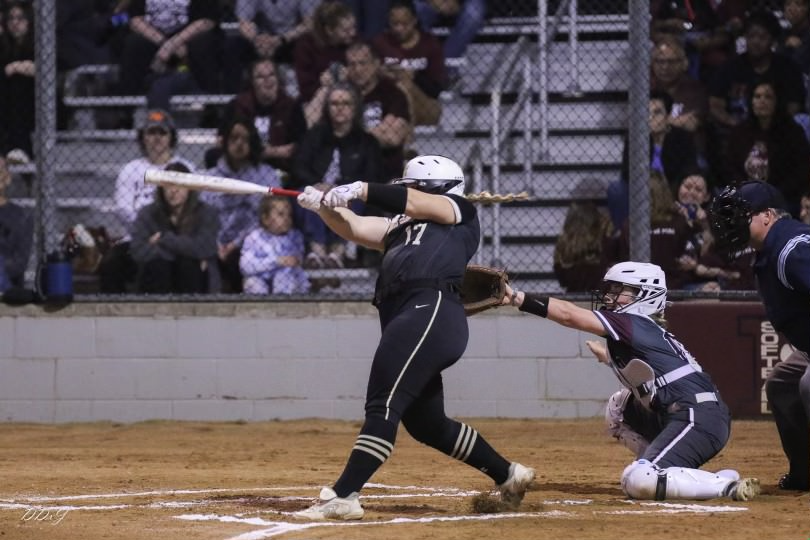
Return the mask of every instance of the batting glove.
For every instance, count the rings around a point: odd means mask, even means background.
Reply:
[[[304,191],[297,196],[297,202],[304,208],[316,212],[319,210],[323,196],[323,192],[311,186],[306,186]]]
[[[361,197],[363,181],[356,181],[352,183],[335,187],[326,193],[323,203],[324,205],[332,208],[341,207],[347,207],[349,202],[353,200]]]

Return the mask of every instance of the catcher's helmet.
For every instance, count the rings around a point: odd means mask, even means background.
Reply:
[[[461,168],[455,161],[440,155],[421,155],[409,160],[404,169],[402,178],[396,179],[392,183],[408,186],[427,193],[463,195],[465,183],[464,174]]]
[[[594,291],[593,304],[595,308],[618,312],[639,314],[649,316],[663,311],[666,306],[666,295],[667,291],[665,274],[659,266],[654,264],[628,261],[616,264],[608,269],[603,279],[603,284],[600,290]],[[632,302],[625,305],[620,305],[615,302],[616,297],[624,286],[630,287],[637,291]]]
[[[769,208],[784,209],[785,205],[784,199],[778,189],[768,183],[759,181],[748,181],[738,187],[728,186],[712,202],[709,219],[712,232],[719,250],[729,256],[740,251],[746,247],[750,238],[750,225],[752,216]]]

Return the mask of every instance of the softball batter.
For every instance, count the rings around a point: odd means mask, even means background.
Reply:
[[[322,488],[318,502],[296,515],[310,519],[361,519],[364,513],[357,493],[391,454],[400,421],[415,439],[473,467],[492,478],[508,507],[517,508],[536,472],[518,463],[510,463],[490,446],[474,428],[445,416],[442,371],[456,363],[465,351],[468,338],[467,320],[457,292],[467,264],[479,246],[480,228],[476,207],[464,198],[464,175],[457,163],[443,156],[423,155],[408,161],[402,178],[389,185],[359,182],[336,187],[324,193],[309,185],[297,200],[305,208],[317,212],[331,229],[345,239],[384,253],[374,298],[383,332],[372,363],[365,405],[365,420],[342,474],[333,486]],[[346,207],[357,198],[396,217],[359,216]]]

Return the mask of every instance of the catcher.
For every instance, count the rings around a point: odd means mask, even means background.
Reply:
[[[547,318],[562,325],[605,338],[607,345],[600,341],[586,341],[587,345],[600,362],[607,364],[625,387],[609,398],[606,414],[609,433],[633,452],[637,458],[624,469],[621,478],[622,490],[634,499],[706,499],[725,497],[741,501],[749,500],[759,494],[759,480],[752,478],[741,479],[737,471],[727,470],[714,473],[697,469],[723,449],[730,435],[730,413],[713,382],[685,347],[663,327],[667,291],[664,272],[659,266],[647,263],[624,262],[612,266],[605,275],[602,290],[595,294],[593,310],[584,309],[566,301],[514,290],[507,284],[503,303],[514,305],[522,311]]]
[[[485,473],[494,481],[505,505],[516,509],[535,475],[534,470],[504,458],[472,427],[445,416],[442,371],[456,363],[464,353],[468,338],[467,320],[458,293],[466,265],[478,248],[480,233],[476,207],[464,198],[464,175],[457,163],[443,156],[423,155],[408,161],[402,178],[390,185],[356,182],[334,188],[324,193],[309,185],[297,199],[302,207],[318,213],[331,229],[347,240],[384,252],[374,302],[379,312],[382,335],[372,363],[365,405],[365,419],[342,474],[332,486],[322,488],[318,502],[295,515],[309,519],[362,519],[364,512],[357,493],[392,453],[400,421],[415,439]],[[346,207],[356,199],[395,215],[391,218],[357,215]]]

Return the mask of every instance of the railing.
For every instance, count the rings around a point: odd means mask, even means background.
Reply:
[[[549,50],[554,37],[558,33],[563,20],[562,14],[567,8],[568,18],[569,72],[571,76],[568,94],[573,95],[581,95],[581,86],[579,76],[578,31],[577,0],[562,0],[559,5],[554,15],[549,29],[549,19],[547,11],[547,3],[543,0],[539,0],[537,29],[538,41],[538,56],[537,63],[539,75],[538,81],[539,147],[540,158],[546,158],[548,145],[548,71],[549,65],[548,58]]]
[[[530,52],[530,40],[525,36],[521,36],[509,54],[502,62],[494,80],[494,87],[491,93],[490,104],[492,129],[490,133],[491,141],[492,165],[490,187],[492,193],[501,193],[500,178],[501,148],[511,131],[511,126],[516,125],[518,114],[523,116],[523,127],[524,149],[523,153],[524,187],[529,191],[531,183],[531,169],[533,160],[531,139],[533,123],[531,106],[532,94],[531,84],[532,74],[532,65]],[[501,112],[503,86],[513,79],[516,66],[522,67],[520,88],[514,105],[502,124],[508,127],[502,131]],[[500,219],[499,221],[500,205],[494,204],[492,208],[492,237],[493,247],[491,264],[498,266],[501,262]]]
[[[519,125],[517,115],[523,115],[523,137],[524,145],[522,154],[523,176],[523,190],[533,194],[532,176],[533,152],[532,137],[535,114],[537,115],[539,136],[538,149],[540,160],[548,158],[549,107],[548,76],[549,67],[548,56],[553,39],[559,32],[564,20],[567,19],[570,73],[570,80],[567,94],[574,96],[581,95],[578,42],[577,0],[561,0],[552,19],[548,15],[546,1],[538,0],[537,33],[538,37],[537,58],[537,88],[533,88],[533,70],[530,41],[525,35],[517,41],[509,56],[504,58],[494,79],[490,102],[492,128],[491,135],[492,170],[489,189],[494,193],[500,193],[501,158],[502,148],[513,126]],[[507,117],[501,118],[501,109],[504,85],[510,83],[518,66],[522,69],[517,100]],[[497,265],[501,262],[501,239],[499,223],[500,208],[498,204],[492,206],[492,264]],[[538,104],[535,111],[532,105],[532,99],[535,92],[538,96]],[[567,10],[567,17],[562,16]]]

